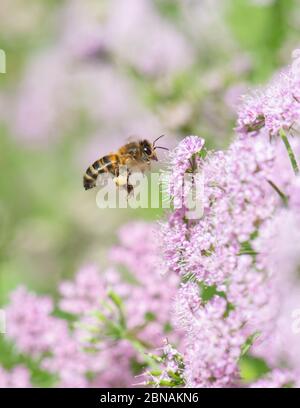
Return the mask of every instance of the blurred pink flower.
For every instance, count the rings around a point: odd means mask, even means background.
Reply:
[[[104,298],[106,294],[106,290],[103,277],[100,274],[98,268],[93,265],[89,265],[82,268],[75,277],[74,281],[65,281],[60,284],[59,290],[61,297],[59,305],[60,309],[73,314],[83,314],[99,306],[100,300]]]
[[[247,87],[245,83],[239,83],[235,84],[229,88],[227,90],[225,94],[225,102],[228,107],[229,107],[230,111],[236,115],[236,112],[239,107],[242,95],[245,94]]]
[[[122,227],[119,232],[119,238],[120,244],[112,248],[110,252],[110,257],[111,261],[124,267],[131,272],[132,276],[135,280],[135,284],[129,285],[119,280],[119,282],[114,282],[114,289],[118,293],[126,300],[126,308],[128,316],[128,326],[131,328],[144,324],[146,317],[151,315],[152,319],[141,333],[142,338],[156,346],[160,345],[163,338],[161,328],[166,326],[170,322],[172,307],[172,300],[176,292],[178,284],[178,277],[174,274],[164,275],[164,266],[158,250],[158,229],[156,225],[139,222],[135,222]]]
[[[172,300],[177,290],[178,279],[176,275],[163,276],[157,242],[154,238],[157,233],[157,226],[141,222],[127,225],[121,228],[119,235],[120,243],[111,250],[110,258],[115,267],[101,273],[94,265],[88,265],[80,269],[73,281],[61,282],[59,289],[60,294],[59,309],[55,307],[51,298],[47,296],[38,296],[21,287],[12,293],[10,302],[6,309],[8,322],[8,338],[15,343],[18,351],[40,359],[41,368],[58,376],[57,387],[130,386],[135,382],[131,364],[145,364],[144,355],[137,352],[137,344],[149,351],[161,345],[163,339],[167,333],[175,341],[180,340],[176,333],[170,333],[170,326],[172,310]],[[117,326],[118,312],[109,295],[112,291],[123,300],[127,336],[118,338],[109,335],[102,321],[97,320],[97,313],[103,314]],[[77,319],[77,323],[73,328],[68,321],[56,315],[57,310],[73,314]],[[88,352],[87,347],[91,348],[90,337],[97,333],[101,336],[95,350]],[[120,265],[128,271],[128,277],[124,276],[116,267]],[[88,373],[93,373],[91,380]]]
[[[105,55],[108,50],[108,40],[105,31],[104,20],[105,22],[105,2],[83,2],[79,0],[68,0],[61,10],[60,14],[62,30],[62,42],[63,46],[69,54],[78,59],[82,59],[96,56],[100,57]]]
[[[54,309],[53,300],[47,296],[38,296],[29,292],[24,287],[20,287],[11,294],[10,303],[6,309],[7,321],[7,333],[8,337],[14,340],[19,350],[24,353],[28,353],[35,356],[39,356],[47,352],[51,351],[55,343],[64,336],[66,328],[66,324],[62,321],[55,319],[51,315]]]
[[[9,371],[5,371],[1,366],[0,369],[0,388],[31,388],[32,386],[30,380],[30,375],[29,370],[22,366],[16,366],[16,367]]]
[[[292,387],[299,388],[300,386],[299,374],[285,369],[275,369],[262,378],[251,384],[249,388],[287,388]]]
[[[68,121],[68,112],[71,98],[70,89],[71,85],[67,67],[68,63],[64,54],[61,49],[52,48],[46,51],[32,59],[25,71],[24,76],[15,98],[15,105],[10,107],[11,111],[7,118],[12,127],[13,132],[23,141],[29,143],[44,143],[50,140],[55,140],[59,135],[58,127],[65,121],[65,126]]]
[[[191,64],[193,57],[191,46],[181,33],[177,30],[165,19],[159,16],[150,0],[125,0],[121,2],[113,0],[107,24],[108,36],[111,42],[110,45],[114,53],[115,53],[126,62],[132,65],[143,73],[151,75],[171,74],[186,68]]]

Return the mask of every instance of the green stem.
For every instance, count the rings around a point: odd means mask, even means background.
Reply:
[[[267,181],[270,185],[277,193],[282,200],[284,205],[287,206],[288,206],[288,200],[289,200],[287,196],[280,190],[278,186],[274,185],[276,184],[271,181],[272,180],[267,180]]]
[[[154,360],[149,357],[148,354],[149,351],[141,341],[135,338],[130,335],[127,335],[123,338],[127,340],[128,340],[136,351],[143,357],[145,361],[149,366],[149,367],[157,369],[158,366],[157,365],[154,361]]]
[[[296,158],[293,151],[288,139],[284,130],[282,129],[280,129],[280,135],[283,142],[287,150],[291,164],[296,175],[299,173],[299,169]]]
[[[236,256],[248,255],[250,255],[255,256],[259,254],[255,251],[251,250],[242,250],[236,254],[238,255]]]

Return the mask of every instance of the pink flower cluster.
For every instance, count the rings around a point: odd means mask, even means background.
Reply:
[[[16,366],[15,368],[10,371],[7,371],[0,367],[0,388],[29,388],[31,387],[30,378],[30,374],[28,370],[24,367],[22,366]]]
[[[157,227],[143,223],[134,223],[121,228],[119,235],[120,243],[111,250],[110,259],[116,265],[118,264],[127,271],[124,277],[117,267],[101,273],[93,264],[82,268],[72,281],[63,282],[60,286],[60,299],[56,307],[49,296],[38,296],[21,287],[12,293],[10,303],[7,308],[8,337],[16,346],[17,350],[39,361],[42,369],[59,377],[56,385],[60,387],[123,386],[130,386],[136,382],[134,375],[139,373],[146,364],[145,354],[161,345],[163,339],[170,330],[172,300],[176,292],[178,281],[177,276],[162,276],[156,238]],[[124,322],[120,326],[117,320],[118,311],[111,299],[120,299]],[[62,311],[76,318],[76,326],[72,325],[70,321],[59,315]],[[92,350],[94,345],[90,341],[94,334],[99,335],[99,344]],[[106,316],[108,320],[104,322],[98,316]],[[13,384],[13,373],[9,374],[12,378],[6,380]],[[171,337],[174,341],[179,338],[171,333]],[[108,332],[113,327],[117,332]]]
[[[106,294],[106,287],[105,282],[99,271],[95,265],[88,265],[79,270],[73,281],[65,281],[60,284],[59,290],[61,297],[59,304],[60,309],[69,313],[77,315],[83,314],[99,306],[100,300],[104,298]]]
[[[237,131],[242,135],[253,134],[257,134],[260,129],[264,126],[269,136],[274,136],[278,135],[281,129],[288,130],[292,127],[296,127],[299,123],[300,109],[300,82],[299,53],[297,49],[294,53],[294,60],[292,66],[274,77],[271,83],[267,87],[255,92],[251,96],[247,96],[240,108]]]
[[[66,387],[73,386],[80,387],[88,385],[83,376],[87,371],[92,370],[97,362],[88,355],[82,352],[80,344],[69,329],[67,321],[53,316],[54,308],[53,300],[46,296],[38,296],[21,287],[12,293],[10,303],[6,310],[7,319],[8,323],[7,332],[9,339],[13,340],[19,352],[24,353],[35,359],[41,360],[41,368],[53,373],[59,373],[61,387]]]
[[[174,274],[165,275],[161,256],[158,250],[158,229],[156,225],[140,223],[136,222],[122,227],[119,232],[119,237],[120,245],[112,248],[110,254],[110,260],[116,264],[121,264],[131,272],[131,276],[135,279],[135,284],[131,286],[125,284],[121,281],[116,280],[113,285],[114,290],[122,296],[126,301],[126,307],[128,314],[127,326],[132,328],[143,325],[145,321],[145,316],[151,316],[156,317],[147,326],[143,331],[142,337],[155,344],[157,346],[161,345],[161,327],[167,324],[170,320],[172,305],[172,300],[177,289],[179,281],[178,277]]]
[[[231,312],[226,317],[228,305],[227,300],[219,296],[214,296],[210,301],[205,304],[200,297],[201,292],[197,283],[190,282],[183,285],[178,293],[175,320],[178,326],[186,330],[184,359],[185,365],[185,370],[184,374],[187,387],[227,387],[236,383],[238,378],[238,369],[236,364],[241,352],[241,347],[246,340],[241,330],[243,322],[238,312]]]
[[[283,360],[290,369],[290,375],[294,374],[294,380],[299,378],[300,368],[300,351],[299,347],[300,333],[300,280],[299,276],[300,260],[300,208],[298,204],[299,194],[299,176],[290,184],[289,195],[289,204],[288,208],[283,208],[277,211],[273,218],[262,228],[260,236],[256,241],[255,248],[259,252],[258,259],[258,267],[262,270],[268,270],[272,278],[273,289],[271,295],[279,301],[272,331],[263,343],[259,344],[254,348],[254,352],[259,356],[263,357],[270,365],[275,367],[279,366]]]
[[[299,388],[300,386],[299,379],[295,380],[295,379],[288,370],[282,369],[276,369],[272,371],[272,372],[261,379],[251,384],[251,388],[285,388],[294,387]]]
[[[277,133],[281,129],[286,129],[299,120],[300,114],[296,92],[300,88],[295,70],[291,68],[288,76],[283,77],[276,85],[271,84],[258,100],[249,102],[239,119],[239,131],[245,137],[238,137],[225,152],[209,153],[206,158],[198,155],[193,172],[202,172],[204,181],[203,216],[197,220],[188,220],[185,208],[175,209],[161,228],[164,256],[171,274],[175,270],[181,277],[182,283],[175,302],[174,324],[185,332],[185,341],[182,352],[185,365],[184,377],[187,386],[202,387],[226,387],[241,384],[239,361],[246,352],[265,359],[271,371],[264,384],[275,384],[279,386],[299,384],[299,307],[300,291],[299,268],[300,264],[299,253],[300,232],[299,213],[299,180],[293,172],[289,156],[279,140],[270,141],[268,135]],[[180,173],[181,179],[190,166],[192,156],[197,150],[195,137],[189,137],[182,141],[170,158],[175,174]],[[300,143],[295,139],[290,142],[290,148],[298,155]],[[279,369],[283,361],[288,368],[284,374]],[[249,137],[249,123],[256,139]],[[202,138],[198,138],[198,146],[201,151]],[[176,194],[170,183],[170,191]],[[182,158],[181,151],[187,152]],[[259,119],[261,123],[253,123]],[[274,109],[274,103],[279,105]]]
[[[200,157],[199,155],[204,145],[205,141],[197,136],[189,136],[184,139],[176,148],[173,152],[170,153],[170,160],[171,172],[168,181],[168,187],[167,189],[169,194],[173,199],[174,208],[181,208],[185,204],[184,200],[190,184],[186,174],[188,169],[192,170],[192,167],[200,164]]]
[[[182,275],[191,274],[208,285],[223,285],[224,281],[236,266],[238,260],[237,256],[243,243],[251,238],[260,223],[271,215],[278,198],[273,192],[267,181],[275,155],[274,149],[266,144],[262,138],[257,140],[255,145],[250,141],[243,141],[239,140],[233,143],[227,153],[219,152],[209,154],[207,160],[201,160],[201,169],[204,179],[204,197],[202,197],[204,210],[204,216],[195,223],[185,219],[185,209],[176,210],[170,217],[168,223],[162,225],[162,237],[164,244],[163,248],[168,266]],[[186,165],[188,166],[190,156],[186,157]],[[182,144],[191,139],[187,138]],[[198,139],[201,146],[202,139]]]

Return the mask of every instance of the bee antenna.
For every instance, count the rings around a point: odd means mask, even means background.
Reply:
[[[161,149],[169,151],[169,149],[165,147],[159,146],[155,146],[154,149]]]
[[[163,135],[165,134],[161,135],[157,138],[154,140],[153,145],[155,148],[155,143],[160,139],[166,135]]]

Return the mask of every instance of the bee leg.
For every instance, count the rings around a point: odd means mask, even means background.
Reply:
[[[127,190],[127,201],[128,199],[133,192],[134,188],[132,184],[130,184],[129,179],[129,178],[131,174],[130,170],[129,172],[128,170],[127,177],[127,182],[126,186]]]
[[[128,177],[125,175],[120,175],[119,172],[116,172],[115,175],[114,179],[113,179],[117,187],[119,187],[126,186],[128,183]]]
[[[128,194],[127,198],[131,195],[134,189],[134,188],[131,184],[127,184],[127,196]]]

